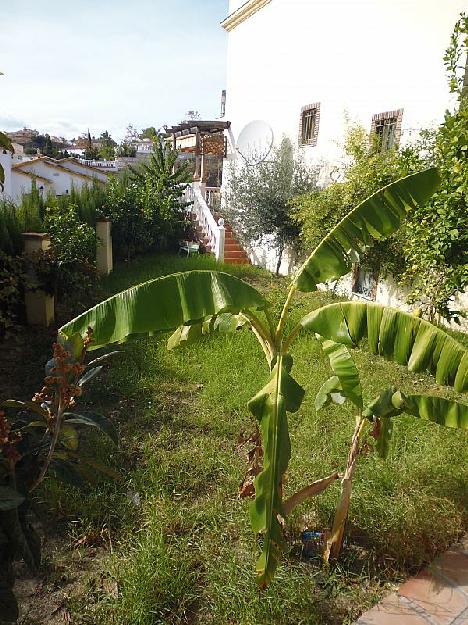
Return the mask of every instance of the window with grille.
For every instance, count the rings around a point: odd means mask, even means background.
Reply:
[[[378,149],[382,152],[389,150],[397,146],[400,138],[403,109],[376,114],[372,118],[371,134],[375,136]]]
[[[313,146],[317,144],[318,133],[320,114],[320,105],[317,103],[312,105],[308,105],[302,108],[301,113],[300,121],[299,140],[301,145],[306,145]]]

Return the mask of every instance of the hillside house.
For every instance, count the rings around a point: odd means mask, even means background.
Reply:
[[[0,198],[10,199],[18,205],[21,201],[22,195],[30,192],[34,184],[39,191],[45,195],[52,193],[56,195],[64,195],[70,192],[72,188],[79,189],[86,185],[90,186],[95,183],[107,183],[109,173],[83,164],[73,158],[57,160],[43,156],[18,160],[18,156],[4,150],[0,155],[0,160],[5,172],[5,183],[3,192],[0,192]]]

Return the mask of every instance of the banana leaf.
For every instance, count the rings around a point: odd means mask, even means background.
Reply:
[[[299,270],[294,279],[297,289],[304,292],[316,290],[318,284],[339,278],[350,271],[352,262],[375,240],[384,238],[395,232],[410,211],[426,203],[438,187],[440,181],[438,169],[433,168],[408,176],[388,185],[368,198],[348,213],[314,250]]]
[[[362,390],[359,373],[353,360],[347,348],[343,345],[330,340],[322,340],[322,349],[329,358],[331,368],[339,380],[342,394],[351,401],[360,411],[363,407]]]
[[[372,303],[354,302],[347,302],[328,305],[312,312],[302,319],[300,323],[305,329],[312,331],[327,339],[355,348],[366,337],[370,351],[407,367],[411,372],[428,371],[435,375],[436,381],[440,384],[453,386],[457,392],[465,392],[468,387],[468,350],[444,331],[428,322],[403,311]]]
[[[167,342],[167,349],[171,350],[184,344],[189,345],[199,340],[204,336],[216,332],[220,334],[232,334],[245,323],[240,320],[238,316],[228,313],[222,313],[218,315],[213,315],[203,321],[189,325],[185,325],[178,327],[175,331],[169,338]]]
[[[339,379],[337,376],[333,376],[324,382],[318,392],[315,399],[315,408],[317,412],[332,402],[340,405],[344,403],[347,399],[343,392],[343,390]]]
[[[370,419],[375,417],[389,418],[405,413],[423,419],[431,421],[446,427],[468,430],[468,405],[454,400],[450,400],[440,397],[423,394],[415,394],[407,395],[394,389],[389,389],[384,392],[366,408],[362,415]]]
[[[257,581],[260,587],[266,587],[274,575],[284,544],[283,532],[279,517],[285,517],[282,501],[282,479],[288,465],[291,454],[287,412],[294,412],[299,409],[305,392],[289,373],[289,366],[285,366],[281,355],[272,371],[270,381],[247,405],[260,424],[264,454],[262,472],[255,478],[255,499],[251,506],[250,513],[253,530],[263,535],[263,544],[262,553],[257,563]]]
[[[67,338],[76,333],[84,336],[88,327],[93,328],[93,341],[89,349],[95,349],[111,343],[122,342],[131,335],[175,329],[179,326],[202,321],[212,315],[227,312],[236,314],[243,309],[264,310],[267,305],[266,299],[255,289],[241,280],[223,272],[197,270],[174,274],[146,282],[130,288],[102,302],[74,319],[62,327],[59,332]]]

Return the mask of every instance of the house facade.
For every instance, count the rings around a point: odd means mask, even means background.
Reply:
[[[308,163],[321,165],[321,183],[330,181],[336,161],[341,158],[347,121],[359,124],[378,135],[383,149],[411,140],[421,129],[434,126],[442,121],[445,110],[455,105],[455,100],[450,96],[443,59],[455,23],[466,6],[466,0],[272,0],[229,0],[229,14],[221,25],[228,34],[227,81],[223,99],[224,119],[229,121],[227,155],[223,180],[228,184],[229,161],[249,162],[245,157],[250,145],[254,153],[259,144],[267,157],[268,145],[278,143],[286,135]],[[380,281],[363,273],[357,277],[348,275],[337,286],[345,294],[404,307],[405,293],[390,280]],[[261,245],[252,245],[249,250],[251,261],[272,270],[276,267],[276,252],[266,238]],[[286,274],[294,268],[295,259],[285,255],[279,272]],[[454,304],[456,309],[467,309],[468,293],[463,293]]]
[[[229,0],[229,15],[221,24],[228,34],[227,73],[225,119],[230,121],[229,146],[231,157],[236,155],[236,143],[241,132],[253,120],[262,120],[270,127],[277,143],[285,135],[301,150],[307,160],[332,164],[340,154],[340,144],[344,135],[346,118],[380,134],[384,143],[389,146],[409,138],[420,129],[436,124],[442,120],[445,109],[451,105],[442,57],[448,45],[452,29],[462,10],[466,10],[466,0],[347,0]],[[260,133],[264,132],[264,125],[257,124]]]
[[[5,181],[3,193],[0,189],[0,198],[10,199],[18,205],[21,201],[22,194],[30,193],[34,185],[44,196],[50,193],[57,195],[64,195],[70,192],[72,188],[79,190],[86,185],[90,186],[95,183],[105,183],[108,179],[108,175],[105,171],[96,169],[83,164],[73,158],[57,160],[43,156],[32,158],[25,157],[19,161],[19,156],[3,150],[0,154],[0,164],[4,167]]]

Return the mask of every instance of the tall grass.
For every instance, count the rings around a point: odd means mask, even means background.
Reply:
[[[47,208],[74,206],[79,221],[94,227],[97,218],[102,214],[102,210],[106,197],[106,189],[95,183],[92,187],[84,186],[80,191],[72,188],[70,194],[65,196],[56,196],[50,193],[44,199],[34,184],[31,192],[22,196],[21,202],[17,207],[11,200],[0,200],[0,251],[13,256],[22,253],[22,239],[21,234],[25,232],[44,232],[44,221]]]
[[[103,208],[107,196],[105,187],[95,182],[92,186],[85,186],[79,191],[72,187],[69,197],[69,201],[77,208],[77,214],[81,222],[82,222],[94,227],[97,218],[103,215]]]

